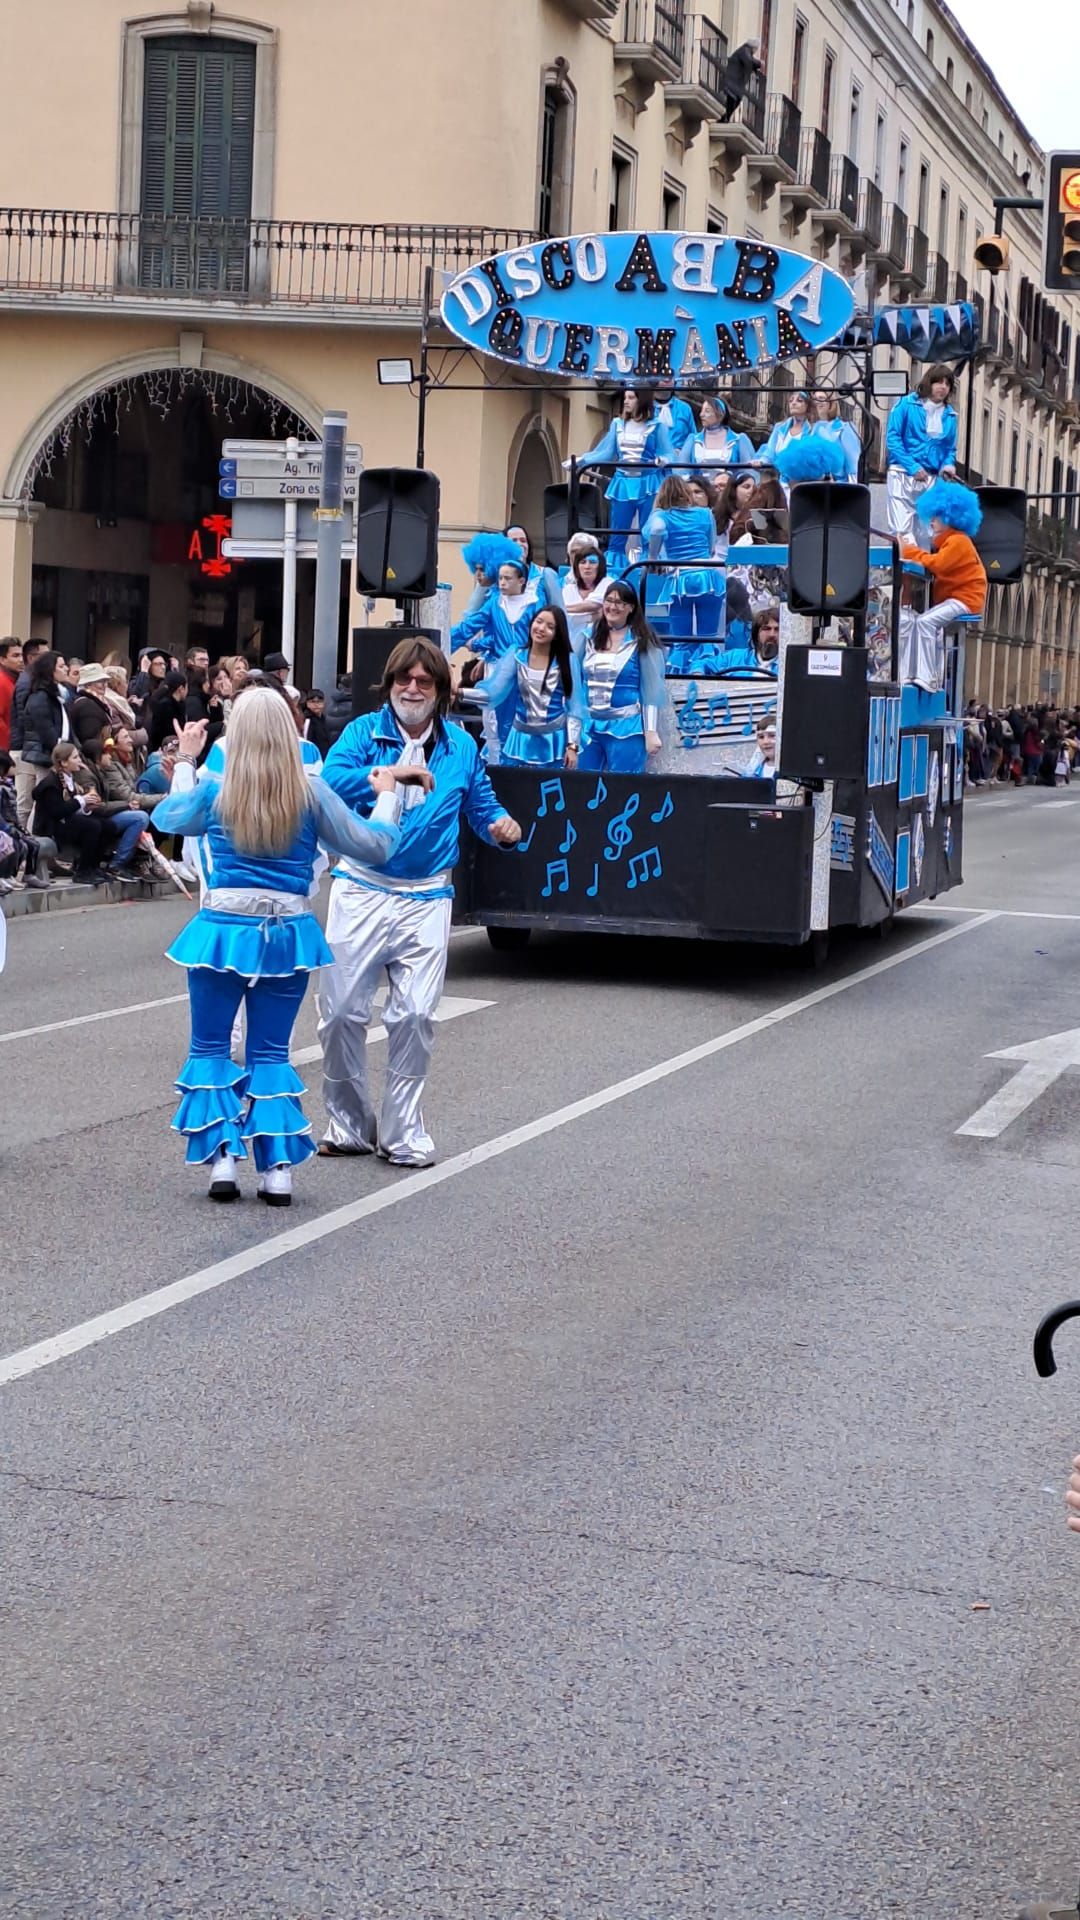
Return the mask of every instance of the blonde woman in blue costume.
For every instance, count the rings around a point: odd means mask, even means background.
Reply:
[[[272,1207],[292,1204],[292,1169],[316,1151],[300,1100],[305,1088],[289,1061],[290,1039],[312,970],[333,963],[333,956],[307,900],[320,841],[337,854],[380,867],[398,845],[401,784],[433,785],[426,767],[374,769],[368,780],[378,796],[369,821],[363,822],[319,779],[305,776],[298,735],[287,704],[266,688],[252,688],[238,698],[232,714],[224,776],[166,796],[154,812],[164,831],[207,836],[211,860],[210,882],[199,911],[167,950],[170,958],[188,970],[192,1045],[176,1082],[181,1098],[172,1126],[186,1138],[188,1163],[210,1166],[210,1198],[227,1202],[239,1197],[238,1164],[251,1152],[259,1177],[259,1196]],[[205,738],[205,722],[192,722],[181,729],[181,754],[192,771]],[[241,1067],[230,1059],[230,1034],[241,1004],[246,1009],[246,1060]]]

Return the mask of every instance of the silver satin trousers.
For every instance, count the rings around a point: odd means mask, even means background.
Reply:
[[[929,483],[916,481],[915,476],[895,466],[889,466],[886,473],[888,519],[890,531],[902,542],[916,544],[917,502]]]
[[[331,890],[326,932],[335,963],[322,971],[318,996],[328,1141],[335,1145],[375,1152],[407,1165],[430,1162],[435,1146],[425,1127],[420,1104],[433,1050],[435,1012],[443,990],[453,903],[448,898],[422,899],[370,888],[337,878]],[[374,998],[385,974],[390,988],[382,1016],[387,1033],[388,1059],[381,1111],[377,1117],[368,1087],[366,1045]]]

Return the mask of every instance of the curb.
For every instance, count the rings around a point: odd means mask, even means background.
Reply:
[[[184,898],[171,884],[162,880],[128,883],[110,882],[98,887],[81,884],[55,885],[47,891],[34,889],[6,894],[0,903],[0,910],[8,920],[39,914],[107,905],[127,905],[167,898]]]

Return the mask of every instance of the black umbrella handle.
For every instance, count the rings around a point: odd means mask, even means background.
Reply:
[[[1053,1352],[1053,1340],[1058,1330],[1065,1321],[1080,1315],[1080,1299],[1061,1304],[1045,1316],[1038,1327],[1033,1344],[1033,1354],[1036,1370],[1041,1378],[1051,1377],[1057,1370]]]

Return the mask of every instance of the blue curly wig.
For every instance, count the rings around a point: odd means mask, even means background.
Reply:
[[[776,466],[787,485],[839,477],[846,471],[846,461],[843,452],[835,441],[804,434],[791,442],[776,455]]]
[[[521,548],[503,534],[491,532],[478,532],[463,549],[463,559],[470,569],[481,568],[485,577],[492,585],[496,582],[500,566],[507,564],[522,565]]]
[[[973,490],[957,482],[949,482],[938,480],[918,498],[916,511],[920,521],[928,526],[931,519],[939,519],[946,527],[972,537],[977,533],[982,521],[982,512],[977,496]]]

